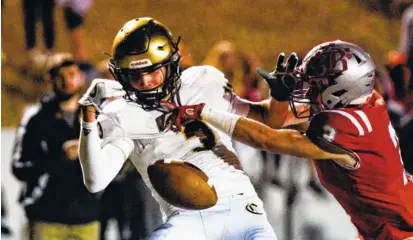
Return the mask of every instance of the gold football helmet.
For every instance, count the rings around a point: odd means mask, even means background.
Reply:
[[[125,23],[116,36],[113,42],[112,51],[112,57],[108,65],[110,71],[116,80],[120,82],[127,93],[127,97],[131,100],[136,101],[144,107],[148,109],[159,106],[160,101],[170,94],[173,94],[180,84],[180,75],[179,62],[181,58],[178,47],[179,39],[175,42],[172,35],[167,27],[155,19],[148,17],[143,17],[131,20]],[[166,75],[163,84],[152,89],[146,90],[136,90],[129,82],[142,78],[142,74],[150,73],[162,67],[166,67]]]

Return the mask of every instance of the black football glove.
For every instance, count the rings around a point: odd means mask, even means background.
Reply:
[[[295,52],[290,55],[284,64],[285,55],[283,52],[279,54],[276,67],[274,71],[269,73],[261,68],[257,69],[258,74],[266,80],[268,84],[270,89],[270,93],[271,97],[278,101],[287,101],[291,93],[296,82],[296,79],[293,74],[293,71],[296,67],[298,62],[298,58]]]

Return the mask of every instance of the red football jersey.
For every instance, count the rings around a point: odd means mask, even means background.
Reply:
[[[405,172],[400,154],[400,150],[396,134],[390,122],[386,109],[385,103],[381,96],[375,92],[367,103],[353,108],[342,108],[323,111],[314,116],[310,123],[307,133],[314,143],[322,141],[326,141],[340,146],[355,153],[359,159],[355,166],[344,166],[332,160],[324,160],[314,161],[317,172],[321,182],[328,191],[332,193],[348,214],[360,233],[364,238],[377,240],[386,239],[402,239],[413,236],[413,185],[412,178]],[[314,141],[317,137],[318,141]]]

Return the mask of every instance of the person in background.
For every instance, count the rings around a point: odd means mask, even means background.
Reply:
[[[90,58],[86,42],[86,38],[84,30],[84,23],[87,11],[89,10],[92,5],[93,0],[57,0],[57,2],[63,9],[64,17],[66,26],[70,33],[70,38],[71,42],[72,52],[75,57],[75,60],[78,61],[81,69],[91,67],[89,62]]]
[[[73,60],[65,59],[48,70],[53,87],[53,93],[45,96],[37,104],[27,108],[17,129],[12,158],[12,169],[14,176],[25,184],[21,197],[21,202],[25,211],[29,227],[29,239],[44,240],[78,239],[87,240],[94,240],[99,239],[99,226],[98,217],[100,209],[98,195],[89,193],[83,183],[80,164],[77,151],[80,128],[79,115],[80,114],[78,101],[85,81],[81,72]]]
[[[401,30],[398,48],[397,51],[390,51],[388,55],[388,64],[391,68],[401,64],[406,64],[410,71],[413,72],[413,3],[407,8],[405,9],[402,15],[401,24]],[[409,89],[411,90],[413,87],[413,76],[410,76],[410,80]]]
[[[410,102],[409,95],[411,95],[411,90],[409,90],[409,82],[411,78],[411,73],[409,69],[406,64],[400,64],[393,66],[389,65],[386,66],[391,82],[391,86],[386,102],[387,106],[387,110],[391,121],[397,132],[398,131],[400,123],[401,118],[405,115],[409,108]]]
[[[99,78],[108,79],[113,79],[113,77],[110,72],[109,73],[108,66],[109,60],[105,59],[100,61],[99,61],[96,66],[97,73],[99,77]]]
[[[193,57],[187,44],[183,44],[185,43],[181,40],[178,46],[180,50],[182,58],[181,57],[180,65],[181,71],[183,71],[195,65]]]
[[[223,72],[225,76],[228,80],[231,85],[233,90],[237,95],[242,96],[246,96],[246,88],[243,82],[243,71],[239,59],[239,54],[234,43],[226,40],[222,40],[214,44],[203,61],[201,65],[209,65],[214,67]]]
[[[413,173],[413,148],[411,148],[413,141],[411,136],[413,121],[413,41],[413,4],[410,4],[403,12],[401,20],[401,31],[398,50],[389,52],[387,68],[395,85],[395,98],[391,105],[390,112],[390,116],[393,116],[392,120],[395,124],[396,130],[399,136],[402,156],[405,161],[406,170],[411,173]],[[404,96],[401,99],[400,96]]]
[[[258,56],[250,52],[240,52],[240,58],[242,73],[242,82],[245,88],[244,93],[245,95],[240,97],[242,97],[249,100],[255,102],[261,101],[269,97],[269,91],[268,86],[257,73],[256,70],[261,65],[261,61]]]
[[[35,68],[44,68],[47,64],[48,58],[53,54],[55,42],[54,21],[54,8],[55,4],[54,0],[22,0],[23,20],[24,25],[25,41],[27,56],[27,61],[23,67],[22,71],[27,72]],[[44,42],[46,51],[42,51],[37,47],[36,34],[36,24],[38,20],[42,21]]]

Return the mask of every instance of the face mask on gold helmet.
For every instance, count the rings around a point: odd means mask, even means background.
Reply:
[[[173,94],[180,85],[180,75],[179,62],[181,58],[178,47],[179,39],[175,42],[171,33],[168,28],[158,21],[148,17],[144,17],[128,21],[117,34],[114,40],[112,48],[112,57],[108,65],[110,71],[116,80],[119,81],[127,92],[127,98],[137,102],[147,109],[152,109],[158,107],[161,100],[170,94]],[[166,67],[166,75],[163,84],[152,89],[146,90],[138,90],[133,87],[130,82],[137,79],[141,78],[142,74],[150,73],[163,67]]]

